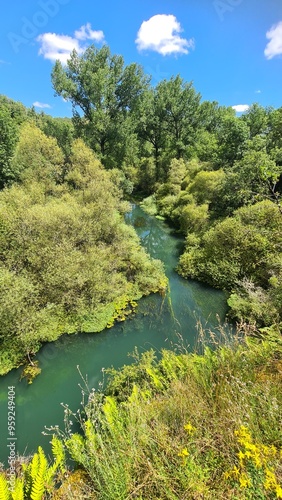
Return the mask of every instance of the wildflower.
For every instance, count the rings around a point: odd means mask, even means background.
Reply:
[[[266,479],[264,483],[264,486],[266,490],[276,489],[277,484],[275,475],[273,471],[267,468],[265,470]]]
[[[184,458],[189,456],[189,452],[188,452],[187,448],[183,448],[181,452],[177,454],[179,455],[178,456],[182,457]]]
[[[256,453],[253,455],[253,459],[255,464],[257,468],[261,468],[262,467],[262,463],[260,457],[258,453]]]
[[[241,463],[243,461],[246,455],[240,450],[238,454],[239,460]]]
[[[244,442],[244,445],[247,451],[248,450],[252,452],[255,453],[257,452],[257,446],[250,442],[246,442],[245,444]]]
[[[235,476],[233,477],[239,477],[240,473],[239,469],[235,466],[234,467],[232,470],[232,474]]]
[[[239,478],[239,481],[240,487],[245,488],[250,486],[251,482],[249,478],[245,475],[241,475]]]
[[[191,433],[195,432],[196,428],[189,422],[185,425],[184,424],[184,429],[186,430],[188,434],[193,434]]]
[[[232,474],[230,472],[226,471],[225,473],[224,471],[223,477],[226,481],[227,480],[231,477]]]
[[[276,494],[277,498],[278,498],[282,499],[282,488],[281,486],[277,484],[275,492],[276,492]]]

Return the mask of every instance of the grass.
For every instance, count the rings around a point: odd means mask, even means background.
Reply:
[[[50,498],[65,499],[129,500],[228,499],[282,499],[282,351],[280,339],[254,339],[240,334],[231,342],[227,340],[215,349],[209,347],[211,340],[202,344],[203,354],[182,352],[164,351],[159,361],[151,350],[138,357],[135,352],[135,363],[120,370],[110,370],[108,383],[104,393],[89,391],[88,401],[83,411],[75,414],[66,411],[66,429],[59,432],[60,438],[74,463],[76,471],[67,471],[62,482]],[[82,435],[72,432],[71,421],[78,418],[83,431]]]
[[[92,489],[92,498],[103,499],[129,499],[150,500],[172,499],[264,499],[281,498],[282,472],[282,436],[281,432],[282,374],[282,350],[279,342],[258,341],[238,336],[232,344],[224,344],[213,350],[205,346],[203,355],[185,353],[177,355],[171,351],[163,351],[161,360],[157,361],[153,352],[144,353],[135,363],[118,371],[111,370],[109,385],[104,395],[91,391],[84,415],[80,415],[84,437],[68,434],[63,437],[66,448],[88,477],[87,485]],[[244,428],[258,454],[250,455],[247,462],[242,463],[242,453],[247,452],[238,436]],[[253,459],[259,454],[261,449],[260,462]],[[272,484],[269,478],[273,473]]]

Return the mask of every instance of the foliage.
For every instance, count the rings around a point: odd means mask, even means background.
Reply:
[[[13,479],[4,473],[0,473],[0,496],[1,500],[42,500],[46,498],[52,498],[55,487],[60,483],[66,472],[66,466],[65,451],[61,442],[56,436],[53,436],[51,443],[54,460],[53,464],[49,466],[48,461],[42,448],[38,446],[38,452],[34,454],[31,460],[27,463],[24,461],[19,464],[20,472],[16,473]]]
[[[196,246],[192,239],[187,239],[186,249],[180,260],[180,272],[185,276],[189,276],[205,281],[214,286],[234,291],[229,300],[233,316],[268,325],[280,321],[280,306],[277,307],[280,290],[280,277],[281,269],[279,265],[280,259],[281,231],[281,215],[275,203],[268,201],[264,201],[249,207],[240,208],[232,217],[219,222],[202,235]]]
[[[0,192],[0,308],[2,320],[0,330],[1,354],[1,374],[5,372],[36,353],[44,341],[52,341],[64,333],[101,331],[117,319],[127,315],[127,307],[118,305],[126,296],[126,304],[131,304],[135,299],[152,292],[164,291],[166,283],[161,263],[150,259],[141,247],[134,230],[124,223],[123,214],[128,208],[128,204],[122,201],[119,189],[112,182],[110,174],[105,171],[93,153],[80,139],[73,142],[67,165],[55,139],[46,136],[33,125],[24,124],[14,159],[19,168],[21,183]],[[11,351],[15,354],[9,360]]]
[[[14,179],[14,175],[13,170],[11,166],[11,162],[14,151],[17,141],[18,132],[18,128],[15,122],[11,117],[8,109],[2,106],[0,101],[0,189],[9,182]]]
[[[124,62],[122,56],[112,55],[108,46],[104,45],[100,50],[91,45],[80,57],[74,50],[65,68],[58,60],[52,72],[52,81],[56,94],[71,102],[74,110],[74,124],[76,131],[94,150],[99,156],[105,165],[112,168],[121,164],[129,153],[123,147],[125,136],[131,134],[127,139],[129,149],[132,137],[134,143],[134,131],[127,119],[127,114],[134,113],[140,94],[148,85],[147,79],[138,65],[134,63],[124,67]],[[125,128],[128,134],[124,133]]]
[[[269,446],[259,443],[254,443],[251,435],[246,426],[242,425],[239,430],[235,430],[235,436],[240,447],[237,455],[239,459],[233,469],[224,473],[224,478],[233,483],[235,492],[238,487],[245,492],[245,498],[282,498],[282,488],[277,479],[279,472],[281,461],[281,450],[278,450],[273,444]]]
[[[234,337],[233,343],[216,344],[217,349],[213,350],[206,345],[212,341],[207,338],[203,344],[204,355],[163,351],[159,361],[153,351],[145,352],[140,356],[134,352],[135,363],[126,366],[119,370],[109,370],[110,377],[104,394],[89,389],[89,398],[84,410],[73,414],[68,408],[65,431],[56,429],[66,449],[79,468],[80,474],[80,486],[76,486],[76,498],[83,498],[84,491],[88,490],[88,498],[107,499],[125,499],[130,497],[160,499],[197,498],[213,499],[224,498],[256,498],[269,499],[280,498],[282,445],[280,424],[281,406],[281,343],[268,341],[266,335],[261,342],[241,337]],[[72,421],[76,417],[82,428],[82,434],[72,433]],[[65,491],[64,481],[55,498],[65,498],[59,494]],[[71,491],[74,486],[67,480]]]

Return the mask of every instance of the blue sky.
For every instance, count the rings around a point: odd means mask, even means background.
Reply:
[[[107,42],[113,53],[123,55],[126,64],[133,62],[141,63],[146,73],[152,74],[152,84],[156,84],[159,80],[179,74],[186,81],[193,81],[196,89],[202,96],[202,100],[214,100],[226,106],[245,106],[237,109],[244,109],[255,101],[264,106],[282,107],[282,0],[119,0],[13,0],[2,2],[0,25],[1,40],[0,51],[0,93],[22,102],[29,107],[33,105],[55,116],[71,116],[70,104],[54,96],[50,76],[56,56],[65,62],[70,50],[75,47],[81,54],[91,42],[100,47]]]

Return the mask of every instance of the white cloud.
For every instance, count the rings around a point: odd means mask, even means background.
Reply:
[[[71,52],[75,49],[78,54],[81,55],[87,47],[87,45],[82,45],[80,41],[91,40],[98,42],[104,41],[104,35],[102,31],[95,31],[91,29],[91,24],[89,23],[80,27],[75,33],[74,37],[66,35],[60,35],[53,33],[45,33],[38,36],[36,40],[41,44],[39,51],[39,55],[42,55],[44,58],[54,62],[59,59],[65,65],[70,56]]]
[[[162,55],[179,54],[189,54],[189,48],[194,48],[194,40],[192,39],[188,40],[180,37],[179,33],[183,31],[180,24],[174,15],[159,14],[152,17],[147,21],[143,21],[137,34],[136,43],[139,51],[148,50],[156,51]]]
[[[240,105],[235,105],[231,107],[237,112],[243,112],[247,111],[250,107],[249,105],[243,104],[238,104]]]
[[[41,108],[50,108],[52,107],[48,104],[39,102],[40,101],[35,101],[33,104],[34,107]]]
[[[91,29],[91,25],[92,24],[88,23],[87,24],[82,26],[79,30],[75,31],[75,38],[79,40],[93,40],[97,42],[101,42],[104,41],[104,35],[103,31],[100,30],[96,31]]]
[[[267,59],[271,59],[276,56],[281,55],[282,55],[282,21],[279,22],[279,23],[271,27],[271,28],[266,34],[266,38],[270,40],[267,45],[264,51],[264,53]]]
[[[41,43],[39,54],[43,56],[46,59],[48,59],[54,62],[59,59],[65,65],[68,59],[73,49],[74,49],[80,54],[83,50],[80,48],[79,41],[76,39],[66,35],[58,35],[54,33],[45,33],[37,37],[37,41]]]
[[[260,90],[256,90],[255,93],[258,94],[262,93],[262,91]]]

